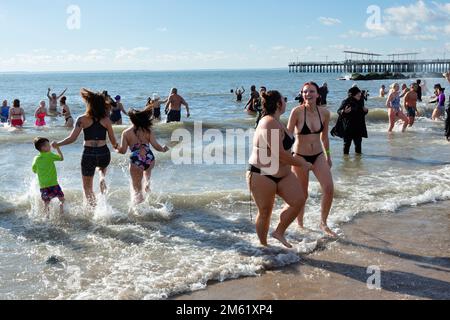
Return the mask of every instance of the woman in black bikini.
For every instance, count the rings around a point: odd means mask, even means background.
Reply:
[[[302,159],[308,162],[313,166],[312,170],[319,182],[321,186],[323,194],[322,201],[322,219],[320,227],[329,237],[338,237],[328,226],[327,222],[334,196],[334,185],[331,170],[332,164],[329,139],[329,124],[331,115],[329,111],[321,107],[321,101],[319,93],[319,86],[313,82],[304,84],[302,91],[304,103],[293,110],[289,121],[288,130],[290,134],[296,133],[296,143],[294,147],[295,155],[298,159]],[[309,170],[299,167],[293,167],[293,171],[302,185],[302,198],[308,199],[309,177]],[[305,210],[305,206],[302,206],[301,210],[299,210],[298,221],[301,228],[305,227],[303,223]]]
[[[254,137],[254,145],[247,177],[250,190],[258,208],[258,214],[256,222],[257,233],[262,245],[267,246],[272,212],[276,195],[280,196],[287,204],[282,213],[278,227],[272,236],[288,248],[292,247],[285,238],[285,232],[298,215],[298,213],[305,204],[306,199],[298,195],[298,190],[302,189],[301,185],[291,170],[291,166],[303,167],[303,170],[309,170],[311,166],[302,159],[293,157],[291,151],[295,139],[290,136],[280,120],[280,116],[286,111],[286,102],[278,91],[270,91],[263,94],[262,105],[264,116],[259,124]]]
[[[83,130],[84,134],[84,150],[81,163],[84,193],[89,205],[96,207],[96,198],[93,189],[93,182],[96,169],[99,168],[100,178],[100,189],[103,195],[107,189],[105,180],[106,172],[111,160],[111,154],[107,144],[106,138],[107,134],[112,145],[115,150],[118,146],[107,110],[107,103],[110,103],[110,98],[100,93],[95,93],[86,89],[82,89],[80,93],[86,104],[86,113],[77,119],[76,125],[69,137],[62,141],[55,144],[60,147],[73,144],[77,139]]]
[[[71,114],[70,108],[68,107],[66,103],[67,99],[64,95],[60,100],[60,105],[62,109],[62,115],[64,116],[65,120],[65,127],[69,128],[73,128],[74,126],[74,122],[73,118]]]

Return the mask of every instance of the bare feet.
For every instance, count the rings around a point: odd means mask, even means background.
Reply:
[[[272,232],[272,237],[277,240],[281,242],[284,246],[290,249],[294,247],[288,242],[284,236],[279,234],[275,232],[273,234]]]
[[[100,189],[102,194],[106,194],[107,190],[107,187],[106,182],[104,178],[101,178],[100,181]]]
[[[151,193],[151,186],[149,181],[147,184],[146,182],[145,189],[145,193]]]
[[[338,235],[330,229],[327,225],[327,224],[322,223],[320,227],[321,230],[328,236],[334,238],[338,238]]]
[[[135,204],[138,205],[143,203],[144,202],[144,198],[142,194],[140,193],[139,193],[135,195]]]

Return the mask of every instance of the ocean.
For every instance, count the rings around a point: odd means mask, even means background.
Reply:
[[[156,154],[157,163],[152,176],[152,193],[140,207],[134,208],[130,200],[128,157],[114,154],[107,178],[109,189],[107,196],[99,196],[99,204],[94,213],[84,210],[80,165],[82,149],[82,136],[77,143],[62,149],[66,160],[58,165],[59,181],[67,197],[66,216],[57,218],[57,203],[53,203],[51,220],[46,220],[40,210],[40,196],[36,179],[31,170],[31,164],[36,152],[31,141],[37,136],[45,136],[53,140],[60,140],[69,134],[61,119],[48,120],[49,126],[41,130],[34,129],[33,113],[40,100],[46,100],[47,87],[58,93],[67,87],[67,102],[74,116],[80,116],[85,110],[79,94],[80,88],[85,87],[95,90],[108,90],[112,96],[121,95],[126,108],[143,108],[147,100],[155,91],[164,98],[174,86],[190,105],[192,118],[180,124],[155,124],[155,131],[160,143],[176,146],[170,139],[176,129],[185,129],[193,134],[196,122],[202,121],[203,130],[211,129],[217,132],[253,128],[255,119],[243,112],[245,103],[237,103],[229,90],[244,86],[248,92],[252,84],[278,90],[290,99],[285,121],[296,104],[294,99],[303,83],[313,80],[319,83],[327,82],[330,90],[328,107],[336,120],[336,111],[353,82],[336,80],[340,74],[294,74],[284,70],[256,71],[216,71],[0,74],[0,100],[20,98],[28,120],[23,131],[14,132],[0,126],[0,299],[167,299],[175,295],[203,289],[212,281],[258,276],[266,271],[286,266],[300,261],[301,255],[315,250],[323,237],[318,230],[320,216],[320,188],[316,180],[312,180],[305,221],[308,231],[301,231],[293,224],[288,232],[288,238],[296,247],[291,251],[273,241],[268,249],[259,245],[254,226],[256,210],[246,185],[246,164],[240,162],[224,164],[174,164],[170,154]],[[329,223],[335,230],[362,214],[395,215],[401,208],[421,205],[450,199],[450,147],[444,136],[444,123],[429,120],[434,106],[422,103],[419,107],[427,116],[418,118],[415,126],[403,135],[398,125],[392,135],[387,135],[388,119],[384,100],[376,97],[381,84],[390,85],[388,81],[357,82],[361,89],[369,90],[371,96],[366,105],[371,110],[367,118],[369,137],[363,144],[363,156],[344,158],[342,154],[343,141],[331,138],[336,194]],[[282,202],[277,202],[272,227],[278,222]],[[430,90],[436,82],[448,86],[443,79],[425,79]],[[125,117],[125,125],[114,128],[118,139],[129,122]],[[248,152],[248,143],[239,142],[236,148]]]

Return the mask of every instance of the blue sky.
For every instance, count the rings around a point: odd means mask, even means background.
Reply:
[[[441,58],[445,55],[450,58],[450,2],[397,0],[344,1],[326,0],[319,1],[285,0],[208,0],[130,0],[126,1],[112,0],[0,0],[0,71],[58,71],[87,70],[159,70],[245,68],[269,68],[286,67],[290,60],[342,60],[344,49],[377,52],[383,54],[398,52],[420,52],[422,58]],[[67,11],[70,5],[76,5],[80,10],[80,29],[70,30],[67,26],[68,19],[74,17]],[[368,7],[374,4],[380,8],[380,23],[366,25],[373,15],[367,13]]]

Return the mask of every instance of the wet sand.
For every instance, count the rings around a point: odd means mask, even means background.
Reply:
[[[248,278],[212,284],[205,290],[177,297],[176,300],[326,300],[334,299],[367,300],[375,299],[384,300],[450,299],[450,202],[445,202],[414,208],[405,209],[396,213],[363,215],[351,223],[341,227],[345,236],[337,242],[324,244],[321,249],[310,255],[303,256],[300,263],[282,270],[268,272],[257,278]],[[372,274],[368,274],[368,266],[378,266],[381,270],[381,289],[369,289],[367,283]]]

